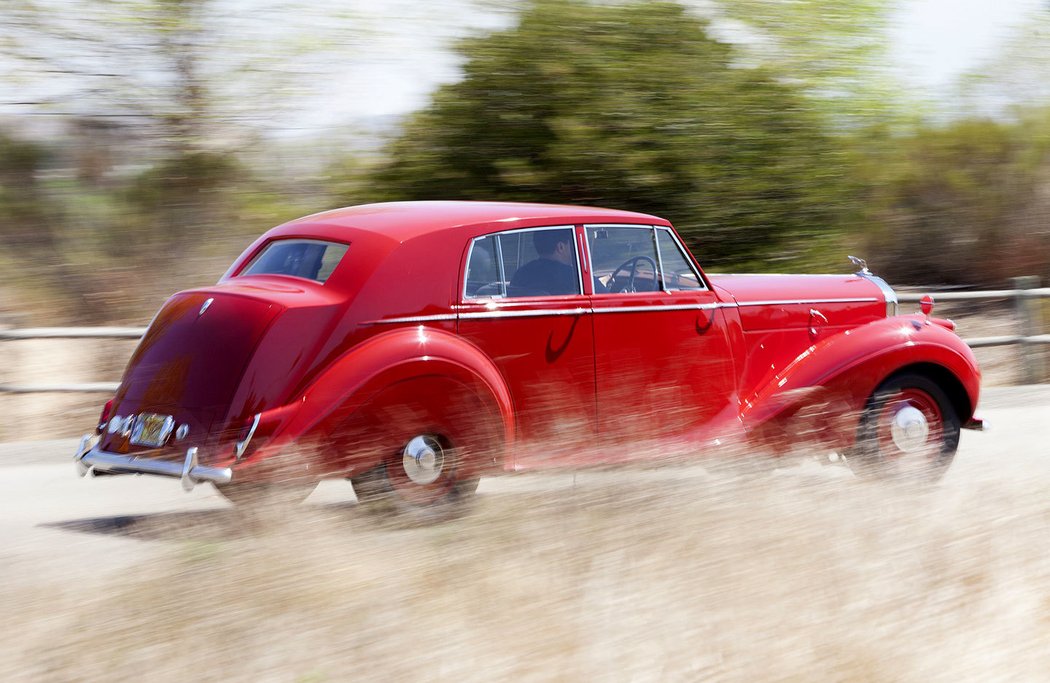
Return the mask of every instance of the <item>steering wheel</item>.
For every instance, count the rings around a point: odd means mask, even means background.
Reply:
[[[638,269],[637,267],[639,262],[646,262],[652,267],[654,286],[656,282],[657,266],[655,260],[648,256],[640,255],[629,259],[613,270],[610,280],[609,292],[636,292],[635,281]],[[621,271],[629,269],[629,276],[626,283],[622,287],[616,275]]]

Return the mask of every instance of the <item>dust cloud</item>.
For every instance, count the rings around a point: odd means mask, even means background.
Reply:
[[[845,470],[809,465],[772,472],[678,467],[487,479],[470,511],[458,520],[423,528],[404,528],[368,516],[346,499],[251,511],[229,508],[123,518],[105,531],[159,546],[153,560],[83,585],[30,583],[8,594],[0,648],[0,676],[8,680],[139,680],[147,671],[151,680],[325,681],[333,680],[932,681],[1044,680],[1050,668],[1050,569],[1046,541],[1050,515],[1046,476],[1013,477],[973,468],[928,488],[853,479]]]

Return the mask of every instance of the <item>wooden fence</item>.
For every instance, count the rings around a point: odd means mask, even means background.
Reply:
[[[952,291],[931,293],[936,302],[959,301],[1009,300],[1018,321],[1018,334],[965,339],[966,343],[973,348],[1013,345],[1021,345],[1021,381],[1026,384],[1038,382],[1043,377],[1042,354],[1035,349],[1040,344],[1050,344],[1050,334],[1036,334],[1040,321],[1039,299],[1050,298],[1050,288],[1038,288],[1038,277],[1021,277],[1013,279],[1014,290]],[[0,341],[11,343],[21,340],[54,339],[139,339],[147,328],[131,327],[51,327],[0,330]],[[90,392],[114,393],[119,385],[115,382],[66,383],[58,382],[43,384],[26,384],[8,383],[0,384],[0,393]],[[898,300],[902,303],[918,303],[923,294],[898,292]]]
[[[1032,276],[1012,278],[1014,289],[1002,290],[958,291],[932,293],[935,302],[960,301],[1006,300],[1012,301],[1012,307],[1018,322],[1017,334],[963,339],[972,348],[1014,345],[1021,345],[1021,383],[1028,384],[1039,382],[1043,376],[1042,354],[1035,348],[1042,344],[1050,344],[1050,334],[1036,334],[1041,322],[1040,299],[1050,298],[1050,288],[1038,288],[1039,278]],[[898,300],[902,303],[918,303],[924,294],[917,293],[898,293]]]

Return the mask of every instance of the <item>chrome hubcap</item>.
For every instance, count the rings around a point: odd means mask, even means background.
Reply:
[[[411,439],[403,450],[403,465],[406,475],[412,482],[422,485],[429,484],[437,480],[440,476],[444,465],[445,455],[443,448],[435,437],[428,435],[420,435]]]
[[[915,406],[905,405],[894,415],[891,425],[891,432],[893,441],[897,448],[903,452],[909,453],[921,450],[927,445],[929,433],[929,426],[925,414]]]

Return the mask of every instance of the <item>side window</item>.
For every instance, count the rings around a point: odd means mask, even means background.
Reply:
[[[510,232],[499,235],[504,275],[508,279],[507,297],[581,294],[580,281],[577,266],[577,256],[573,227]]]
[[[502,295],[502,284],[498,269],[496,235],[482,238],[477,238],[473,241],[468,261],[465,282],[465,297],[471,298]]]
[[[499,297],[515,297],[581,294],[574,230],[571,226],[514,231],[477,239],[473,243],[467,268],[465,294],[466,298]]]
[[[662,229],[657,229],[656,231],[662,268],[664,288],[669,291],[680,290],[700,290],[706,287],[669,231]]]
[[[595,293],[623,293],[650,292],[659,290],[657,278],[658,261],[653,228],[641,227],[600,227],[588,228],[588,241],[592,262],[592,273],[595,279]]]

